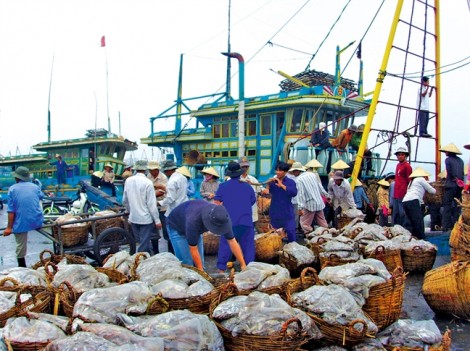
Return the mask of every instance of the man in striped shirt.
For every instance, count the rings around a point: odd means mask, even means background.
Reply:
[[[328,194],[322,186],[318,182],[313,172],[305,172],[305,169],[300,162],[295,162],[289,172],[296,176],[296,182],[298,191],[297,196],[298,211],[300,216],[300,224],[304,233],[308,233],[314,230],[312,226],[313,222],[322,227],[329,228],[325,218],[323,210],[325,206],[322,196],[328,197]]]

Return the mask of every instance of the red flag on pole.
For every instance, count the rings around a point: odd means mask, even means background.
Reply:
[[[101,47],[105,47],[106,46],[105,41],[105,37],[104,34],[101,38]]]

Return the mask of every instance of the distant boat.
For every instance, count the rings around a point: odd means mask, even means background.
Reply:
[[[57,186],[56,167],[50,163],[56,161],[55,157],[58,153],[68,165],[66,173],[66,188],[77,188],[81,179],[89,179],[91,172],[103,170],[105,164],[112,164],[115,174],[122,174],[125,165],[123,161],[127,151],[137,150],[137,143],[103,129],[92,129],[86,131],[86,135],[82,138],[57,140],[39,143],[31,147],[38,153],[0,157],[0,187],[4,190],[15,182],[10,173],[20,166],[24,166],[28,168],[35,178],[39,179],[45,188],[51,188]]]

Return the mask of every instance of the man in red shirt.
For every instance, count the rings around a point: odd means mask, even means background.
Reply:
[[[399,162],[396,167],[395,178],[395,183],[392,208],[393,208],[392,216],[392,220],[394,225],[398,224],[404,227],[407,222],[405,213],[403,208],[402,201],[407,191],[407,188],[410,181],[409,177],[412,172],[412,168],[407,161],[409,154],[408,150],[400,146],[395,153],[396,156]]]

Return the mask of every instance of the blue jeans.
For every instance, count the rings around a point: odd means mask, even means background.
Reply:
[[[189,245],[187,239],[185,235],[181,235],[179,232],[168,225],[167,228],[168,233],[174,252],[175,256],[184,264],[191,265],[189,266],[194,266],[193,260],[189,250]],[[201,234],[197,247],[202,261],[204,267],[204,252],[202,236]]]
[[[151,254],[152,252],[151,237],[154,232],[155,228],[155,223],[145,224],[138,224],[132,223],[132,229],[134,233],[135,238],[139,243],[137,250],[137,252],[147,252]]]

